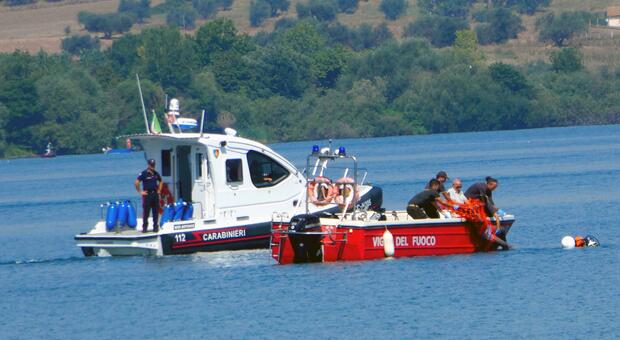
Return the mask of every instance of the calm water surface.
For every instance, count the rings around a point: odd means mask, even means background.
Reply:
[[[518,217],[509,239],[517,248],[509,252],[346,263],[277,266],[266,250],[227,252],[156,258],[83,258],[73,239],[74,234],[88,230],[100,216],[98,204],[108,200],[135,197],[132,181],[144,164],[143,154],[67,156],[49,159],[0,160],[0,339],[61,338],[270,338],[286,336],[305,338],[436,338],[552,337],[557,338],[618,338],[620,334],[620,196],[617,183],[620,176],[620,126],[583,127],[335,141],[335,145],[345,145],[369,171],[369,180],[384,189],[385,207],[397,210],[439,170],[446,170],[451,177],[461,177],[466,186],[491,174],[501,181],[494,195],[499,206]],[[558,245],[563,235],[593,234],[603,243],[601,248],[564,250]],[[313,141],[272,145],[302,169]]]

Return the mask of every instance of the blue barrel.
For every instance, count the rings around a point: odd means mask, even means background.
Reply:
[[[114,229],[116,226],[118,215],[118,207],[117,203],[113,202],[109,202],[108,205],[106,216],[106,227],[109,231],[110,230]]]
[[[129,200],[126,200],[125,203],[127,207],[127,225],[131,228],[135,228],[137,225],[137,215],[135,207],[133,206]]]
[[[128,204],[125,203],[127,202],[117,202],[118,208],[118,213],[117,220],[118,224],[121,228],[128,224],[127,223],[128,217]]]
[[[175,204],[175,210],[174,214],[173,221],[178,221],[182,220],[186,204],[182,199],[179,199]]]
[[[163,213],[159,224],[163,226],[166,222],[172,221],[175,213],[175,208],[174,204],[168,204],[164,206]]]
[[[193,217],[193,210],[194,212],[193,204],[189,203],[187,203],[187,205],[185,208],[183,215],[183,220],[191,220]]]

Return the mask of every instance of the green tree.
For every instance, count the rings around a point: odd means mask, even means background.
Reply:
[[[499,8],[489,11],[487,22],[476,27],[476,31],[479,42],[484,45],[496,43],[500,44],[517,37],[518,33],[524,30],[520,17],[507,8]]]
[[[435,47],[443,47],[452,45],[456,37],[456,31],[468,29],[468,22],[462,19],[439,16],[425,16],[411,23],[409,23],[405,29],[404,34],[407,37],[422,37],[428,39]]]
[[[100,47],[100,43],[98,38],[93,38],[89,35],[77,35],[64,38],[61,43],[61,49],[66,52],[72,55],[79,55],[82,51],[96,49],[97,51]]]
[[[177,89],[184,89],[191,83],[192,75],[197,68],[198,62],[192,39],[183,37],[177,27],[156,27],[144,30],[141,35],[142,44],[137,51],[141,59],[140,66],[141,68],[140,73],[152,81],[160,83],[164,89],[168,90]]]
[[[118,11],[120,13],[127,13],[133,15],[137,23],[143,23],[146,18],[150,17],[150,0],[121,0],[119,4]]]
[[[228,51],[234,51],[241,54],[247,53],[253,48],[246,35],[238,35],[233,22],[229,19],[220,19],[209,21],[199,28],[195,35],[197,54],[201,61],[201,65],[208,65],[216,54]]]
[[[583,58],[581,53],[578,49],[574,48],[565,48],[551,53],[550,57],[552,65],[552,69],[557,72],[574,72],[583,69]]]
[[[185,30],[191,29],[195,29],[195,23],[197,16],[197,12],[194,8],[190,6],[185,5],[180,7],[175,7],[169,10],[166,16],[166,23],[170,26],[181,28]]]
[[[127,14],[111,13],[99,14],[88,12],[80,12],[78,15],[78,20],[80,24],[84,25],[85,29],[90,32],[98,32],[103,33],[105,39],[110,39],[114,33],[120,34],[129,31],[133,24],[132,16]]]
[[[492,79],[501,84],[511,91],[514,92],[522,92],[527,90],[530,88],[524,75],[517,69],[514,66],[499,62],[489,65],[489,71]]]
[[[476,0],[418,0],[418,5],[423,13],[433,15],[452,17],[466,18],[469,12],[469,8]]]
[[[306,4],[301,3],[303,2],[298,2],[296,6],[297,14],[299,18],[311,17],[319,21],[333,21],[336,17],[339,11],[338,4],[335,0],[311,0]]]
[[[564,46],[567,41],[576,34],[585,32],[588,28],[588,22],[589,14],[586,12],[579,12],[563,12],[559,15],[555,15],[554,13],[549,13],[538,20],[537,19],[536,26],[539,30],[539,40],[544,42],[547,41],[553,42],[555,46],[560,47]]]
[[[406,0],[382,0],[379,6],[379,8],[384,14],[387,19],[391,20],[395,20],[404,15],[407,8],[407,4],[408,4]]]
[[[271,11],[271,6],[267,1],[263,0],[252,0],[250,7],[250,23],[253,27],[257,27],[261,25],[270,15]]]

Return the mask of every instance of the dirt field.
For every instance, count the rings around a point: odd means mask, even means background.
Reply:
[[[64,35],[65,27],[69,26],[72,32],[80,32],[81,28],[76,20],[77,13],[81,11],[88,11],[101,13],[117,11],[119,0],[99,0],[92,2],[49,4],[42,4],[34,8],[30,6],[13,8],[5,7],[0,7],[0,52],[10,52],[18,49],[33,52],[37,52],[41,49],[52,52],[60,51],[60,41]]]

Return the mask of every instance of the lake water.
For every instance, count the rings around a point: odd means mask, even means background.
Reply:
[[[136,198],[132,182],[144,165],[143,154],[64,156],[53,159],[23,159],[0,162],[0,339],[68,338],[291,338],[497,338],[501,337],[616,338],[620,335],[620,196],[617,184],[620,177],[620,126],[603,126],[344,140],[334,142],[335,146],[344,145],[369,170],[369,181],[384,188],[384,207],[398,210],[439,170],[446,170],[451,177],[461,177],[466,186],[491,174],[501,182],[494,194],[497,205],[518,217],[508,238],[516,248],[508,252],[327,264],[277,266],[266,250],[227,252],[156,258],[84,258],[74,243],[74,234],[89,230],[100,216],[99,202],[121,198]],[[313,141],[272,145],[302,169]],[[564,235],[595,235],[603,245],[599,248],[562,250],[559,242]]]

